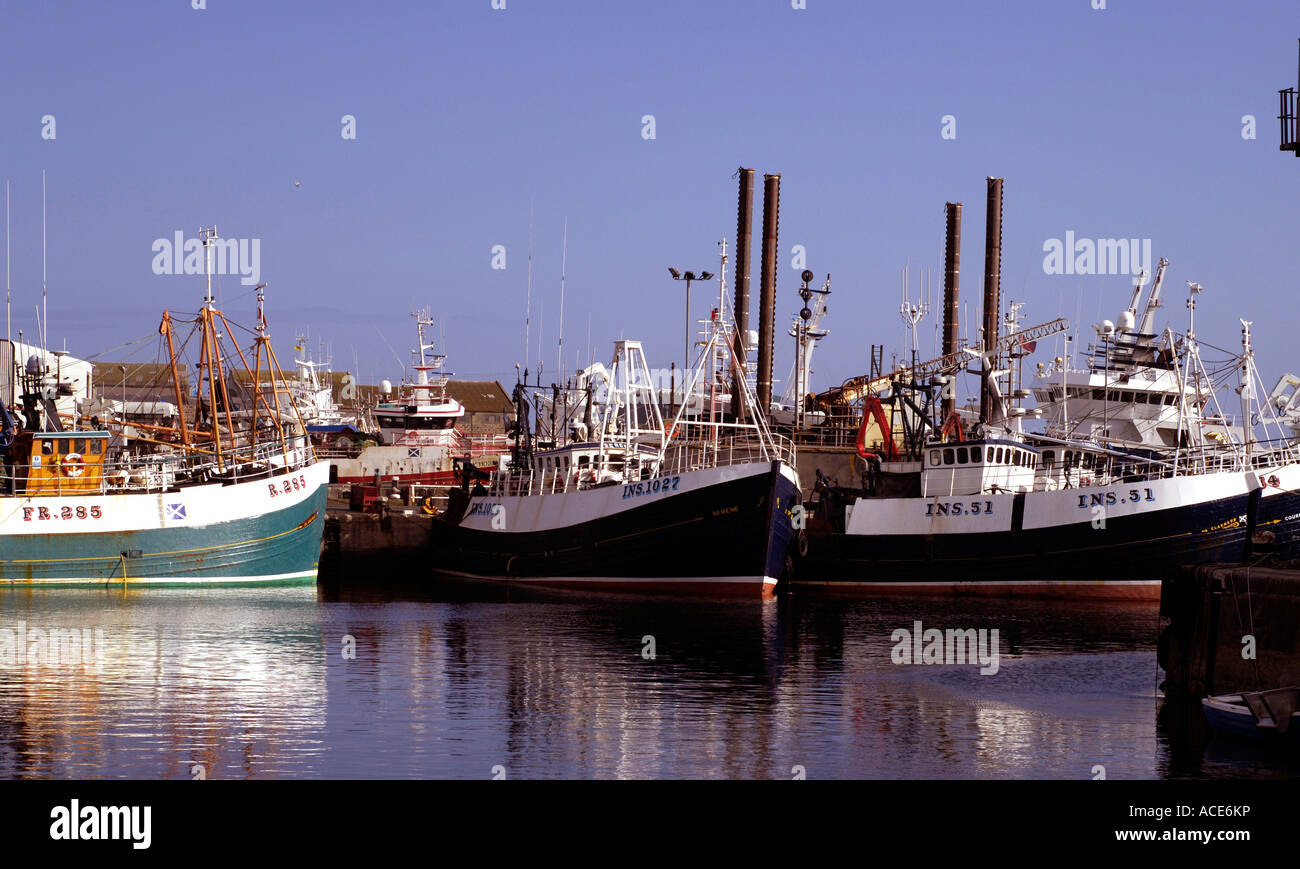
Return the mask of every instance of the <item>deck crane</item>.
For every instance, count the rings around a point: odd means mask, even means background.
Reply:
[[[982,344],[960,349],[952,353],[911,366],[905,366],[878,376],[862,375],[846,380],[839,386],[816,395],[817,406],[825,408],[835,405],[852,404],[867,395],[875,394],[887,389],[896,381],[919,382],[944,374],[953,374],[965,368],[972,358],[984,354]],[[1002,336],[993,345],[992,354],[996,357],[1015,348],[1069,330],[1069,321],[1063,317]]]

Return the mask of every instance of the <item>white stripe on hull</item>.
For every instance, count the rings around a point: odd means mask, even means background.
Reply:
[[[151,585],[251,585],[293,581],[312,582],[316,580],[318,571],[314,568],[310,570],[271,575],[225,576],[206,574],[192,575],[113,578],[109,580],[101,578],[64,578],[32,580],[0,580],[0,588],[21,586],[28,587],[55,585],[101,586],[105,587]]]
[[[1110,485],[1025,493],[1022,530],[1035,530],[1091,523],[1099,514],[1095,508],[1101,508],[1106,519],[1117,519],[1175,508],[1182,508],[1244,496],[1258,484],[1258,477],[1277,477],[1277,484],[1264,485],[1261,496],[1265,499],[1300,488],[1300,464],[1247,472],[1225,472]],[[851,535],[940,535],[1011,531],[1013,493],[966,495],[936,495],[902,498],[860,498],[850,506],[845,533]]]
[[[1162,584],[1160,580],[1111,581],[1097,580],[1034,580],[904,581],[802,580],[794,579],[792,587],[846,592],[869,590],[873,593],[892,590],[907,593],[930,593],[948,595],[1016,595],[1078,599],[1107,599],[1158,600]]]
[[[233,484],[209,483],[184,487],[176,491],[126,494],[76,494],[48,496],[0,496],[0,545],[7,535],[73,535],[115,533],[183,527],[197,527],[250,518],[291,507],[308,500],[323,486],[328,485],[328,464],[322,461],[289,473]]]
[[[745,587],[761,586],[765,593],[770,593],[778,582],[777,578],[766,576],[641,577],[599,577],[567,576],[523,577],[488,576],[441,569],[437,569],[438,574],[476,581],[514,583],[533,586],[588,586],[599,585],[622,588],[657,588],[670,591],[681,588],[711,586],[730,594]]]

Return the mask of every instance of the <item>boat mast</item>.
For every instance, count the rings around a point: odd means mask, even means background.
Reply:
[[[563,315],[565,296],[565,277],[567,257],[567,215],[564,220],[564,226],[562,248],[561,286],[559,320],[557,352],[557,378],[562,380],[564,372],[562,358],[563,336]]]
[[[11,312],[10,251],[10,238],[11,216],[10,196],[11,182],[6,178],[6,308],[7,340],[12,343]]]
[[[1184,343],[1184,357],[1181,361],[1175,358],[1175,365],[1182,365],[1179,393],[1179,412],[1174,459],[1174,475],[1177,475],[1179,461],[1182,455],[1182,441],[1184,430],[1188,435],[1188,442],[1190,447],[1192,438],[1187,402],[1188,377],[1196,352],[1194,321],[1196,298],[1203,290],[1201,284],[1188,281],[1189,293],[1186,305],[1189,312],[1189,324]]]
[[[185,416],[184,404],[185,398],[182,391],[177,365],[173,334],[172,322],[169,311],[164,310],[160,331],[166,336],[169,355],[170,368],[177,402],[177,413],[183,446],[188,450],[190,446],[190,435]],[[122,420],[125,424],[126,414],[125,403],[122,409]]]
[[[533,204],[530,198],[529,244],[528,248],[526,294],[525,333],[523,363],[525,367],[524,382],[527,381],[527,369],[530,352],[531,287],[531,277],[533,254],[533,235],[534,231]]]
[[[249,438],[250,448],[255,457],[258,422],[256,410],[259,401],[266,407],[268,416],[276,430],[283,453],[287,458],[289,451],[288,441],[279,418],[280,398],[282,394],[288,397],[288,403],[298,421],[302,433],[306,433],[306,425],[291,392],[285,384],[281,369],[267,333],[267,323],[264,312],[264,291],[267,285],[263,283],[254,287],[257,294],[257,318],[254,351],[254,364],[250,367],[242,349],[235,342],[235,350],[241,363],[252,378],[254,410]],[[274,410],[260,386],[260,374],[263,349],[266,354],[270,390],[275,402]],[[229,333],[233,332],[221,311],[217,311],[216,316],[220,318]]]
[[[212,321],[213,303],[211,279],[211,245],[216,237],[216,228],[200,229],[199,233],[203,243],[206,286],[206,293],[203,307],[200,313],[200,324],[202,331],[199,377],[198,387],[201,395],[205,367],[207,372],[209,400],[209,412],[212,425],[212,434],[219,472],[224,470],[217,407],[217,393],[212,359],[219,354],[215,346],[215,334]],[[216,367],[220,367],[219,361]]]
[[[1242,326],[1242,345],[1243,351],[1240,366],[1240,386],[1239,391],[1241,395],[1243,414],[1242,426],[1246,469],[1249,470],[1253,443],[1253,399],[1254,385],[1251,373],[1253,354],[1250,333],[1252,322],[1240,319]]]
[[[42,169],[42,302],[41,325],[40,333],[42,350],[42,364],[45,364],[45,352],[47,348],[48,323],[47,314],[47,279],[46,256],[46,172]]]

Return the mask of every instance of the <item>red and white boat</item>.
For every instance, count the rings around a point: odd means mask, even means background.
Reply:
[[[333,464],[332,483],[367,483],[377,479],[398,483],[443,486],[457,483],[453,459],[466,457],[478,459],[503,455],[510,451],[505,433],[493,435],[466,435],[456,425],[465,415],[465,407],[448,393],[448,380],[444,372],[445,355],[436,353],[433,343],[426,341],[425,328],[435,323],[427,310],[411,313],[416,320],[418,341],[412,379],[399,385],[396,391],[388,381],[381,382],[382,398],[371,411],[379,432],[381,445],[347,449],[324,449],[319,452]]]

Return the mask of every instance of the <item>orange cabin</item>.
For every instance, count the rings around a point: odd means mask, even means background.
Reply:
[[[9,451],[14,473],[14,494],[37,495],[53,495],[101,491],[109,433],[101,431],[75,431],[71,432],[22,432],[17,435]]]

